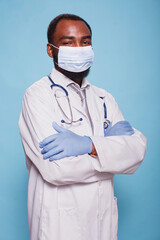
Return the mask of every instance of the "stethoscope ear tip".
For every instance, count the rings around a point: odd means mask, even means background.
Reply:
[[[82,121],[83,119],[84,118],[80,118],[79,121]]]
[[[65,123],[65,121],[63,120],[61,120],[61,123]]]

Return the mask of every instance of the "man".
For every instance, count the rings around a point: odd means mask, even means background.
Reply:
[[[47,51],[49,56],[53,59],[55,67],[50,75],[42,78],[27,89],[24,97],[22,110],[19,122],[19,127],[26,158],[27,167],[29,175],[28,196],[28,213],[30,236],[30,240],[113,240],[117,239],[118,216],[116,199],[114,195],[113,178],[114,174],[133,174],[139,166],[144,158],[146,146],[146,138],[138,131],[132,128],[129,123],[125,121],[113,97],[107,92],[90,84],[85,78],[89,72],[94,57],[91,40],[92,34],[90,26],[81,18],[77,16],[69,14],[63,14],[53,19],[48,28],[48,38]]]

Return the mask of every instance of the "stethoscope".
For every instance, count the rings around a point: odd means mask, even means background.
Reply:
[[[74,120],[73,117],[73,115],[70,102],[68,91],[62,86],[58,84],[54,83],[54,82],[48,74],[48,77],[49,79],[52,84],[50,85],[51,89],[54,87],[58,87],[64,91],[65,95],[65,96],[67,99],[70,113],[71,117],[71,119],[69,118],[63,110],[57,99],[56,93],[54,94],[55,96],[55,98],[59,107],[63,114],[66,118],[68,121],[68,122],[64,120],[61,120],[61,122],[69,125],[73,123],[75,123],[79,122],[83,120],[83,118],[79,118],[78,120]],[[105,101],[103,105],[104,109],[104,130],[107,129],[107,128],[110,123],[110,122],[107,118],[107,108],[105,103]],[[102,99],[103,99],[103,97],[99,97]]]

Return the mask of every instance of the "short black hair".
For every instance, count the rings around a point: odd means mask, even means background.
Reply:
[[[59,21],[63,19],[74,20],[78,20],[82,21],[86,24],[89,29],[91,33],[92,36],[92,31],[90,26],[85,20],[78,16],[73,14],[60,14],[51,21],[48,27],[47,33],[48,43],[54,43],[52,42],[53,38],[52,40],[55,31],[56,29],[56,27]]]

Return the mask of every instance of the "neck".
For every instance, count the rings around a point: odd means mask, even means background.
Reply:
[[[70,72],[58,67],[59,66],[55,65],[56,70],[57,70],[73,81],[79,85],[81,88],[81,86],[83,79],[85,76],[82,76],[85,74],[81,74],[84,72],[80,73],[78,73]]]

